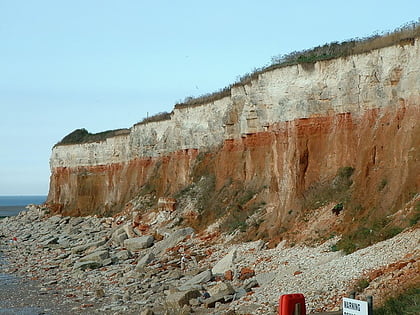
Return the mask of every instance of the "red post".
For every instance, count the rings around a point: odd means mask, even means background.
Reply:
[[[306,315],[306,311],[305,298],[303,294],[285,294],[287,295],[282,295],[279,300],[278,315]]]

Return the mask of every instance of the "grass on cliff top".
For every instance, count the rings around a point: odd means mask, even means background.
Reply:
[[[353,55],[370,52],[370,51],[395,45],[405,45],[414,44],[415,38],[420,37],[420,22],[413,21],[405,24],[393,31],[385,32],[381,34],[377,33],[371,36],[363,38],[356,38],[341,42],[334,42],[302,51],[297,51],[282,55],[272,57],[271,64],[261,68],[255,68],[251,73],[247,73],[239,78],[236,82],[216,92],[206,94],[196,97],[187,97],[183,100],[174,105],[176,109],[182,108],[199,106],[219,100],[230,95],[231,88],[250,84],[251,80],[256,80],[260,74],[279,68],[296,64],[309,65],[318,61],[327,60]],[[311,70],[310,66],[305,69]]]
[[[88,132],[86,129],[82,128],[83,129],[77,129],[72,132],[66,136],[59,142],[54,146],[62,145],[81,144],[85,143],[98,142],[103,141],[109,138],[121,135],[125,135],[130,133],[130,129],[122,129],[110,130],[98,133],[93,134]]]

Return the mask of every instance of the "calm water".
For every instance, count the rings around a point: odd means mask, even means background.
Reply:
[[[24,195],[22,196],[0,196],[0,217],[11,216],[16,216],[19,212],[27,210],[24,208],[29,204],[43,204],[46,200],[46,195]]]

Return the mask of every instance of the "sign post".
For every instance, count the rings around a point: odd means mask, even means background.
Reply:
[[[368,315],[368,303],[365,301],[358,300],[349,298],[343,298],[343,315]]]

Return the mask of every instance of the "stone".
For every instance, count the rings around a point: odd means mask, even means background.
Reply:
[[[189,305],[189,301],[192,299],[197,298],[200,296],[200,291],[195,289],[192,290],[176,292],[169,294],[166,299],[166,303],[171,307],[176,308],[178,309],[183,307],[185,305]]]
[[[241,269],[239,277],[240,280],[245,280],[251,278],[255,275],[255,271],[249,268],[245,267]]]
[[[97,288],[96,290],[95,288],[94,294],[96,298],[101,298],[105,296],[105,291],[101,288]]]
[[[125,247],[130,251],[138,251],[149,247],[152,246],[154,240],[153,236],[149,235],[139,237],[131,238],[124,240],[124,247]]]
[[[81,262],[88,261],[93,261],[102,263],[105,259],[109,258],[109,252],[106,250],[100,250],[102,251],[97,251],[90,254],[81,258],[79,261]]]
[[[98,247],[104,245],[107,241],[107,239],[103,239],[103,240],[98,241],[85,244],[77,246],[72,248],[71,252],[74,254],[79,254],[89,249],[94,247]]]
[[[140,315],[154,315],[155,313],[149,308],[145,309],[140,312]]]
[[[145,266],[151,262],[155,257],[153,253],[145,253],[147,254],[143,255],[137,263],[136,267],[135,268],[136,271],[139,272],[143,270]]]
[[[234,277],[233,271],[231,270],[227,270],[224,275],[225,280],[232,281]]]
[[[252,279],[248,279],[243,283],[245,284],[241,287],[247,292],[248,292],[253,288],[259,286],[258,281],[254,278],[250,278]]]
[[[233,269],[234,269],[234,261],[236,257],[236,253],[237,253],[236,249],[237,248],[233,249],[218,262],[216,264],[212,269],[212,273],[215,274],[223,274],[227,271]]]
[[[194,229],[193,229],[189,227],[186,228],[180,229],[171,234],[160,242],[156,243],[152,250],[155,255],[162,255],[167,249],[175,246],[185,238],[185,237],[194,233]]]
[[[211,297],[212,296],[223,296],[230,295],[235,293],[235,291],[231,284],[227,282],[220,282],[215,285],[211,287],[207,290]]]
[[[94,261],[85,261],[79,262],[81,261],[74,263],[73,269],[87,270],[88,269],[96,269],[102,267],[102,265],[100,262]]]
[[[187,281],[179,287],[179,290],[183,290],[182,291],[190,289],[190,288],[203,283],[209,282],[212,278],[212,274],[211,270],[205,270]]]
[[[125,250],[120,250],[122,251],[118,251],[115,255],[115,258],[119,260],[119,261],[123,261],[128,259],[132,257],[131,253],[129,252],[131,251]]]
[[[123,225],[123,229],[126,234],[128,237],[129,238],[134,238],[138,236],[134,231],[132,225],[130,223],[126,223],[128,224]]]
[[[119,245],[123,245],[123,242],[127,239],[128,239],[127,233],[125,232],[123,227],[119,228],[120,229],[115,230],[111,237],[111,239],[114,243]]]

